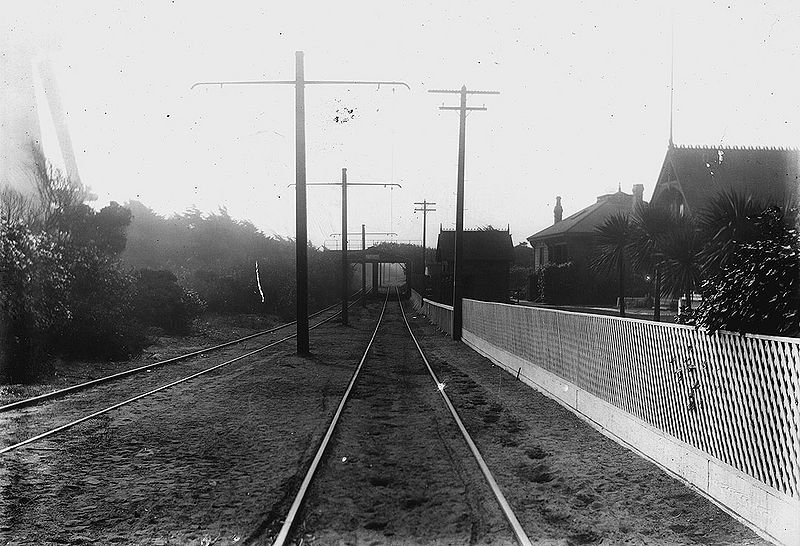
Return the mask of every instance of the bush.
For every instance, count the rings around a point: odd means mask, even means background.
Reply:
[[[143,349],[147,342],[143,327],[135,321],[130,288],[134,277],[125,271],[114,257],[105,256],[97,247],[71,248],[67,258],[73,277],[67,295],[67,302],[70,312],[70,319],[56,328],[49,344],[57,351],[68,358],[80,358],[120,360],[130,357]]]
[[[64,262],[64,258],[54,238],[45,233],[35,233],[28,227],[18,222],[3,221],[0,225],[0,323],[5,331],[0,331],[2,370],[10,382],[29,381],[40,371],[46,356],[46,336],[59,324],[70,319],[71,315],[67,300],[67,289],[70,283],[71,276]]]
[[[163,328],[166,332],[176,334],[185,334],[190,332],[192,321],[202,313],[204,306],[203,302],[195,292],[185,289],[178,285],[176,276],[171,272],[164,270],[143,269],[136,274],[133,286],[133,302],[134,316],[144,325]]]
[[[800,331],[800,238],[796,224],[797,213],[795,209],[785,210],[778,207],[771,207],[754,219],[757,233],[746,242],[729,244],[730,257],[722,262],[718,270],[713,270],[702,286],[704,299],[697,312],[697,324],[713,331],[722,329],[731,331],[779,335],[797,335]]]

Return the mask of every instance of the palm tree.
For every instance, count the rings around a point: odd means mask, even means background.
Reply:
[[[686,296],[688,309],[691,309],[691,293],[700,285],[700,257],[702,246],[702,238],[691,215],[679,218],[677,223],[666,233],[662,241],[664,282],[663,293],[669,294],[675,297]]]
[[[678,222],[678,218],[668,210],[652,206],[648,203],[641,203],[634,212],[633,219],[633,231],[631,243],[629,248],[633,267],[637,270],[652,274],[654,283],[653,297],[654,301],[654,320],[659,322],[662,290],[662,276],[665,257],[664,248],[667,234],[674,230]]]
[[[628,248],[631,243],[633,232],[629,214],[617,213],[608,217],[603,224],[594,229],[597,243],[595,253],[590,264],[592,269],[600,273],[609,275],[616,272],[619,280],[618,296],[620,316],[625,316],[625,271],[628,260]]]
[[[733,257],[733,250],[739,245],[753,242],[759,238],[759,230],[755,219],[767,208],[766,204],[749,195],[745,195],[729,190],[720,193],[713,198],[699,216],[699,227],[706,244],[701,254],[702,268],[706,275],[718,273]]]

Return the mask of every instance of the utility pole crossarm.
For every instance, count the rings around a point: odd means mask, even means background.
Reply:
[[[418,205],[422,208],[414,208],[415,212],[423,212],[423,226],[422,249],[422,288],[424,293],[427,289],[427,275],[426,277],[427,265],[426,257],[427,249],[426,237],[427,227],[427,213],[436,211],[436,209],[432,207],[437,203],[424,200],[421,202],[414,202],[414,205]]]
[[[371,183],[367,182],[369,183],[348,183],[348,186],[391,186],[403,188],[400,184],[396,183],[392,183],[378,182]]]
[[[394,186],[402,188],[401,184],[393,183],[376,182],[374,183],[354,183],[348,182],[346,186]],[[314,183],[306,183],[306,186],[340,186],[343,184],[340,182],[318,182]],[[291,187],[297,184],[290,184],[286,187]]]
[[[439,110],[459,111],[459,135],[456,204],[456,223],[454,237],[453,260],[453,295],[452,338],[455,342],[461,340],[463,320],[462,312],[463,288],[463,263],[464,183],[465,161],[466,119],[468,111],[486,111],[486,107],[467,107],[467,95],[498,95],[500,91],[486,90],[468,90],[464,84],[459,90],[434,89],[428,91],[432,93],[459,95],[460,106],[440,106]]]
[[[190,89],[201,86],[249,85],[293,85],[295,89],[295,158],[296,198],[295,202],[296,256],[296,268],[297,354],[309,355],[308,294],[307,229],[306,171],[305,100],[305,89],[307,85],[327,84],[332,85],[373,85],[402,86],[410,90],[410,85],[401,81],[388,81],[366,80],[362,81],[340,80],[305,80],[304,53],[300,51],[295,51],[295,80],[257,80],[196,82]],[[286,539],[299,507],[297,498],[276,538],[276,543],[283,544]],[[346,231],[346,176],[343,170],[343,180],[341,185],[343,190],[343,231]],[[347,323],[347,306],[343,305],[343,323]]]
[[[242,81],[219,81],[197,82],[192,85],[190,89],[200,86],[214,86],[235,85],[259,85],[296,84],[298,80],[244,80]],[[337,85],[375,85],[402,86],[410,90],[410,86],[406,83],[401,81],[357,81],[335,80],[301,80],[304,85],[316,84]]]
[[[398,234],[394,232],[365,232],[362,234],[371,235],[392,235],[396,236]],[[347,235],[360,235],[363,233],[361,232],[348,232]],[[338,237],[342,234],[338,233],[333,233],[329,235],[331,236],[329,237]]]
[[[296,84],[296,80],[266,80],[262,81],[217,81],[197,82],[191,85],[190,89],[201,86],[219,86],[221,87],[225,85],[259,85]]]
[[[409,85],[402,81],[357,81],[335,80],[308,80],[303,83],[310,84],[346,85],[372,85],[403,86],[409,90],[411,89]]]
[[[485,111],[488,109],[485,107],[464,107],[464,108],[452,106],[440,106],[439,108],[440,110],[473,111]]]
[[[439,90],[436,89],[432,90],[428,90],[429,93],[450,94],[458,94],[462,93],[471,94],[478,94],[497,95],[501,93],[497,91],[468,90],[464,89],[458,90]]]

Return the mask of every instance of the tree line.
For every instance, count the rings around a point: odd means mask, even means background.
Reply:
[[[194,209],[166,218],[135,201],[123,205],[113,202],[97,211],[88,204],[95,198],[88,189],[50,165],[38,147],[34,147],[30,173],[34,193],[23,193],[7,187],[0,191],[0,381],[27,382],[48,371],[53,358],[107,360],[122,360],[139,353],[149,342],[149,335],[160,330],[173,334],[189,334],[193,320],[203,312],[275,314],[284,319],[293,318],[295,293],[294,264],[295,246],[292,240],[266,236],[250,222],[235,220],[224,209],[209,215]],[[310,309],[320,308],[336,301],[339,284],[335,256],[309,247]]]

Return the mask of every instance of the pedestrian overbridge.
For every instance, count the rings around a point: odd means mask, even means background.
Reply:
[[[404,287],[408,282],[407,273],[410,269],[411,260],[406,252],[383,248],[368,248],[364,250],[347,249],[347,260],[351,266],[357,268],[358,264],[363,264],[362,273],[364,277],[363,287],[367,290],[373,287],[380,288],[372,293],[376,295],[386,292],[379,289],[393,286]],[[337,249],[325,251],[341,255],[341,250]]]

